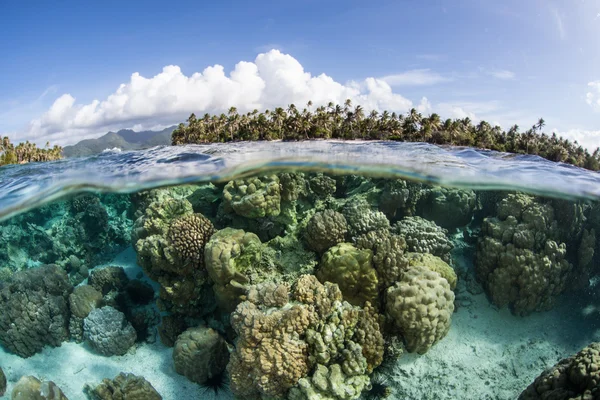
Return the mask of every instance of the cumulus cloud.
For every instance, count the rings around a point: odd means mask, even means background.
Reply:
[[[595,111],[600,111],[600,80],[596,81],[588,82],[589,91],[586,95],[586,101]]]
[[[429,69],[415,69],[396,74],[390,75],[380,78],[391,86],[417,86],[432,85],[444,82],[450,81],[451,79],[443,76],[438,73],[434,72]]]
[[[390,84],[382,79],[368,78],[360,82],[341,83],[324,74],[313,76],[294,58],[277,50],[272,50],[258,55],[253,62],[240,61],[228,75],[221,65],[209,66],[202,71],[186,76],[177,65],[164,66],[163,71],[153,77],[147,78],[137,73],[132,74],[129,82],[121,84],[116,91],[103,100],[95,100],[88,104],[78,103],[72,94],[64,94],[57,98],[50,108],[38,118],[31,121],[26,131],[21,133],[16,139],[31,139],[37,141],[50,140],[54,143],[74,142],[108,130],[134,126],[143,128],[180,122],[192,112],[197,114],[226,112],[233,105],[241,112],[284,106],[293,103],[300,108],[311,99],[316,106],[330,102],[341,103],[348,98],[355,104],[360,104],[367,110],[375,109],[379,111],[385,109],[403,113],[412,107],[412,102],[392,90]]]

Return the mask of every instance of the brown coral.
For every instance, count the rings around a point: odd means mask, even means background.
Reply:
[[[176,253],[184,263],[189,263],[192,268],[197,268],[203,264],[204,258],[204,247],[214,232],[213,224],[206,217],[201,214],[197,213],[182,216],[174,220],[171,224],[169,228],[168,236]]]
[[[447,280],[442,278],[438,273],[421,266],[416,266],[409,269],[404,275],[401,281],[388,289],[386,295],[386,311],[399,333],[403,335],[408,351],[423,354],[433,345],[446,335],[450,327],[451,317],[454,310],[454,294],[451,290]]]
[[[187,377],[190,381],[202,384],[223,372],[229,360],[229,353],[226,341],[213,329],[205,327],[195,327],[187,330],[178,337],[173,352],[173,359],[176,372]]]
[[[592,343],[575,355],[562,360],[550,369],[544,372],[519,396],[519,400],[565,399],[581,400],[588,399],[597,399],[600,394],[600,343]]]
[[[105,379],[97,386],[93,388],[88,385],[83,390],[90,396],[92,400],[162,400],[162,397],[145,378],[129,373],[121,373],[112,380]]]

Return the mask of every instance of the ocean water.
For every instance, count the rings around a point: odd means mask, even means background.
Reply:
[[[61,390],[68,399],[112,399],[127,391],[132,399],[262,398],[267,399],[545,399],[566,399],[600,392],[593,375],[600,358],[592,343],[600,340],[600,174],[535,157],[411,143],[308,141],[165,147],[133,152],[106,152],[94,157],[0,168],[0,367],[7,379],[6,397]],[[555,364],[587,347],[586,352],[552,370]]]

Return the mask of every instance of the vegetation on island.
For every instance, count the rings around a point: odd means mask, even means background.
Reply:
[[[234,106],[230,108],[228,114],[213,115],[205,114],[201,119],[192,113],[185,124],[181,123],[172,133],[172,145],[238,141],[277,140],[333,139],[389,140],[413,142],[425,142],[441,145],[466,146],[512,153],[537,155],[552,161],[563,162],[595,171],[600,170],[600,148],[591,153],[577,143],[560,137],[555,133],[547,134],[542,131],[546,122],[541,118],[529,129],[521,131],[518,125],[514,125],[506,131],[485,121],[474,124],[469,117],[443,120],[436,112],[426,117],[413,108],[405,115],[387,111],[380,113],[374,110],[367,115],[361,105],[353,106],[350,99],[341,105],[330,102],[327,106],[320,106],[312,111],[313,104],[310,100],[301,112],[293,103],[286,109],[280,107],[262,112],[257,110],[241,115]]]
[[[36,144],[28,141],[14,145],[7,136],[4,136],[0,143],[0,166],[11,164],[21,164],[31,162],[50,161],[60,159],[62,158],[62,147],[55,145],[52,148],[48,142],[44,148],[38,148]]]

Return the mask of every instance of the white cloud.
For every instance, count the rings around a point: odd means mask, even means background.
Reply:
[[[258,55],[254,62],[239,62],[227,76],[221,65],[210,66],[187,77],[178,66],[171,65],[163,68],[162,72],[148,79],[137,73],[132,74],[129,82],[120,85],[116,91],[103,100],[95,100],[88,104],[77,103],[75,97],[70,94],[61,95],[45,113],[31,122],[26,130],[17,135],[16,140],[32,139],[39,143],[47,140],[61,144],[77,141],[109,130],[135,126],[141,128],[182,122],[192,112],[197,114],[226,112],[229,107],[236,106],[240,112],[284,106],[293,103],[301,108],[311,99],[316,106],[330,102],[341,103],[348,98],[355,104],[360,104],[367,110],[375,109],[404,112],[412,107],[412,102],[392,90],[391,85],[382,79],[368,78],[361,82],[340,83],[325,74],[314,76],[307,72],[296,59],[277,50],[273,50]]]
[[[590,87],[590,91],[586,95],[586,101],[595,111],[600,111],[600,80],[596,81],[588,82],[588,87]]]
[[[494,70],[489,72],[489,74],[495,78],[503,80],[511,80],[515,78],[515,73],[511,71],[507,70]]]
[[[452,80],[428,69],[415,69],[396,74],[390,75],[380,78],[392,86],[413,86],[432,85],[440,83]]]
[[[554,130],[557,134],[557,135],[570,140],[571,141],[576,141],[582,146],[590,151],[593,151],[600,146],[600,130],[594,131],[590,130],[576,129],[571,129],[566,131],[562,131]]]
[[[566,31],[564,26],[563,19],[559,12],[556,8],[551,8],[551,11],[553,15],[554,21],[556,25],[560,38],[564,40],[566,36]]]

